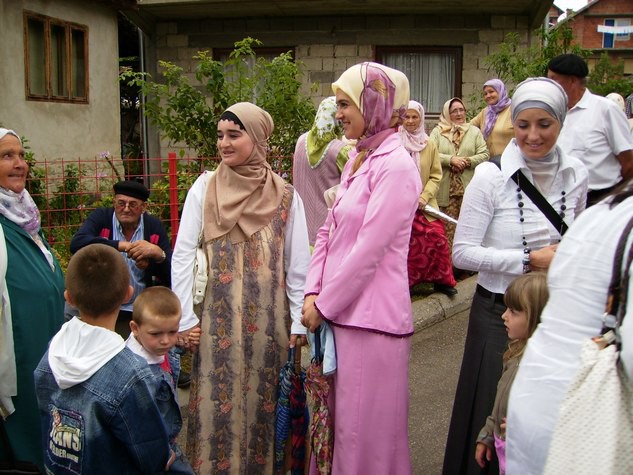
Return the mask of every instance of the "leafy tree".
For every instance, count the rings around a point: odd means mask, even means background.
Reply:
[[[551,59],[560,54],[571,53],[587,58],[591,52],[573,43],[573,32],[568,21],[552,29],[541,28],[535,32],[538,39],[535,44],[527,47],[520,44],[520,36],[515,32],[508,33],[505,40],[500,46],[498,51],[489,55],[484,62],[488,69],[508,85],[515,85],[529,77],[545,76],[547,72],[547,65]]]
[[[592,92],[605,96],[612,92],[616,92],[620,94],[625,98],[633,92],[633,82],[624,76],[624,63],[622,59],[613,64],[607,52],[604,52],[592,70],[588,78],[587,85]]]
[[[120,76],[122,81],[140,88],[146,96],[146,116],[159,127],[164,135],[175,142],[183,142],[201,157],[215,157],[217,153],[215,131],[217,121],[221,113],[234,102],[247,101],[255,103],[270,113],[275,123],[275,130],[269,142],[275,155],[292,156],[297,138],[311,126],[316,110],[310,99],[299,95],[301,68],[294,62],[290,52],[282,54],[271,60],[257,56],[253,48],[262,43],[250,37],[237,42],[227,61],[221,62],[212,58],[207,51],[200,51],[194,57],[197,63],[195,71],[196,84],[191,84],[181,67],[167,61],[159,61],[162,71],[162,82],[154,82],[150,76],[128,70],[123,71]]]

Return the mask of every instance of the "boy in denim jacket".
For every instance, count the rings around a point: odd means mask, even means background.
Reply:
[[[182,418],[177,396],[177,383],[180,370],[180,355],[174,350],[178,339],[179,325],[181,317],[181,305],[177,296],[168,287],[149,287],[138,295],[133,305],[132,321],[130,323],[131,333],[126,342],[126,347],[147,361],[152,372],[155,385],[155,398],[162,416],[169,438],[171,448],[177,456],[167,473],[174,474],[193,475],[193,470],[177,444],[176,439],[182,427]]]
[[[133,474],[158,473],[168,469],[175,457],[169,446],[169,442],[159,409],[154,398],[152,373],[146,362],[125,347],[125,341],[114,331],[120,304],[129,300],[133,290],[129,283],[129,271],[118,250],[102,244],[92,244],[81,249],[71,258],[66,275],[65,299],[79,309],[79,315],[63,325],[61,329],[54,337],[34,373],[37,396],[42,425],[45,472],[58,475],[73,474]]]

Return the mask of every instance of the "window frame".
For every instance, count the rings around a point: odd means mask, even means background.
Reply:
[[[392,54],[397,53],[408,54],[406,53],[423,54],[445,54],[453,57],[455,66],[455,76],[453,88],[453,97],[462,97],[463,53],[463,49],[459,46],[381,46],[375,45],[375,60],[383,65],[384,53]],[[426,119],[437,120],[441,114],[441,111],[425,111]],[[445,100],[451,99],[447,97]]]
[[[25,95],[27,100],[35,101],[89,104],[89,47],[88,40],[89,30],[88,26],[56,18],[25,10],[23,14],[24,57],[25,73]],[[30,62],[29,37],[29,21],[36,21],[41,23],[43,27],[44,55],[44,62],[43,69],[45,94],[31,93],[31,80],[32,74]],[[62,95],[55,93],[53,86],[53,63],[52,58],[51,27],[59,27],[63,29],[65,42],[63,50],[65,57],[63,66],[65,75],[64,79],[66,94]],[[73,60],[73,34],[77,30],[83,34],[83,86],[84,94],[80,96],[73,96],[73,71],[76,66]]]

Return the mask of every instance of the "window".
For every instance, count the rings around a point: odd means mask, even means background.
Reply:
[[[630,40],[630,33],[603,33],[603,48],[615,48],[615,41],[626,41]],[[620,18],[616,19],[604,19],[604,26],[613,27],[627,27],[631,25],[631,20],[628,18]]]
[[[395,47],[376,47],[376,60],[380,63],[399,70],[405,73],[409,79],[412,99],[422,103],[427,114],[437,116],[441,113],[443,105],[449,98],[461,96],[461,48],[449,47],[426,48],[420,47],[405,48]]]
[[[67,102],[88,102],[87,43],[87,27],[32,13],[25,11],[24,22],[26,82],[26,94],[28,99]]]

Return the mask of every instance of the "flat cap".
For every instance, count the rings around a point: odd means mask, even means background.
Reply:
[[[120,194],[131,197],[139,199],[146,202],[149,197],[150,192],[146,186],[139,182],[135,181],[121,181],[113,184],[113,189],[115,194]]]
[[[584,59],[577,55],[573,54],[562,54],[551,59],[547,66],[549,70],[559,74],[581,78],[585,78],[589,72],[588,67]]]

